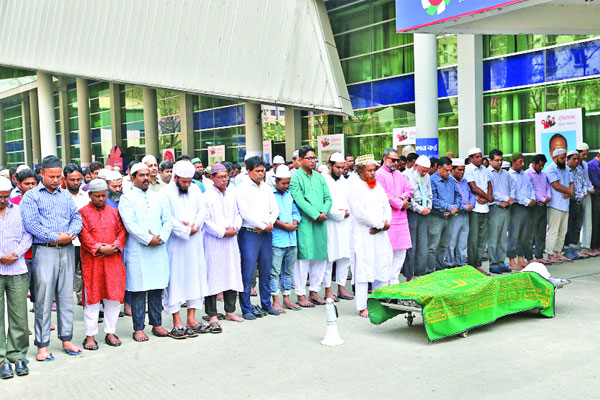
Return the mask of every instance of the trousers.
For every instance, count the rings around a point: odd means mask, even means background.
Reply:
[[[510,208],[503,208],[495,205],[490,207],[489,214],[489,235],[488,244],[489,266],[492,267],[499,267],[504,266],[507,253],[508,231],[510,212]]]
[[[332,284],[333,263],[335,263],[336,267],[336,283],[338,286],[345,286],[347,279],[349,266],[350,266],[350,258],[342,258],[334,261],[327,262],[327,264],[324,276],[323,284],[325,288],[330,288]]]
[[[163,304],[163,308],[166,314],[174,314],[179,312],[183,303],[181,302],[175,303],[177,304],[169,305]],[[187,299],[185,303],[186,303],[188,309],[201,309],[203,302],[203,298],[199,298],[195,299]]]
[[[450,233],[445,258],[446,265],[450,267],[458,267],[466,265],[467,251],[469,228],[469,214],[463,213],[455,216],[451,219],[450,228]]]
[[[589,249],[591,244],[592,224],[592,196],[588,194],[584,197],[583,208],[584,206],[583,226],[581,242],[581,248]]]
[[[76,294],[78,301],[82,298],[82,291],[83,285],[82,276],[81,263],[80,246],[74,246],[74,258],[75,262],[74,271],[74,290]]]
[[[262,308],[267,311],[271,309],[270,287],[270,273],[272,262],[272,233],[258,233],[242,229],[238,236],[238,244],[240,251],[241,260],[242,278],[244,291],[239,296],[240,306],[244,314],[252,312],[253,307],[250,298],[250,292],[252,287],[253,275],[258,268],[259,288],[260,299]]]
[[[6,360],[14,363],[16,360],[25,358],[29,347],[28,319],[27,314],[27,300],[28,280],[27,273],[17,275],[0,275],[0,363]],[[6,330],[5,323],[5,311],[7,315],[8,325],[8,330]]]
[[[579,202],[575,199],[571,199],[569,205],[569,214],[566,233],[565,238],[564,247],[576,247],[580,240],[584,217],[584,207],[583,200]]]
[[[367,308],[367,303],[369,286],[369,282],[362,282],[354,281],[355,288],[355,292],[354,290],[356,308],[359,312]],[[389,283],[389,281],[381,281],[375,280],[371,285],[373,291],[383,286],[387,286]]]
[[[235,312],[236,308],[235,304],[237,297],[237,292],[233,290],[228,290],[223,292],[224,305],[224,309],[226,313],[231,313]],[[216,316],[218,314],[217,309],[217,295],[213,295],[205,297],[204,301],[205,309],[206,314],[210,317]]]
[[[544,255],[547,224],[547,205],[539,206],[535,204],[530,211],[530,219],[529,223],[531,226],[531,230],[529,238],[530,245],[526,247],[528,252],[525,256],[528,260],[534,259],[542,259]]]
[[[289,296],[291,293],[293,270],[297,257],[297,246],[291,246],[284,248],[273,246],[272,249],[273,254],[272,259],[272,263],[270,273],[270,291],[272,296],[277,296],[282,292],[284,296]]]
[[[510,258],[514,258],[518,256],[522,257],[526,257],[531,253],[531,249],[528,248],[531,242],[530,238],[531,232],[531,217],[530,208],[524,206],[519,204],[514,204],[510,210],[509,230],[508,239],[507,256]]]
[[[422,215],[409,210],[407,214],[410,236],[411,236],[412,248],[408,249],[405,258],[404,265],[402,269],[403,274],[406,278],[410,278],[417,276],[425,275],[426,271],[428,244],[428,227],[429,215]]]
[[[426,273],[431,273],[440,270],[445,269],[446,266],[444,260],[446,249],[448,243],[447,239],[449,235],[451,221],[450,217],[442,217],[437,215],[433,215],[429,218],[428,225],[428,252]]]
[[[305,285],[307,278],[309,278],[309,291],[314,292],[319,292],[324,279],[327,264],[327,260],[297,260],[294,269],[294,275],[295,293],[299,296],[303,296],[306,294]]]
[[[468,246],[467,251],[469,264],[474,267],[481,267],[482,263],[488,236],[488,213],[471,212],[469,215],[469,225]]]
[[[552,207],[547,207],[547,218],[548,224],[546,238],[546,249],[549,254],[553,254],[562,252],[568,225],[568,217],[569,213],[566,211],[561,211]]]
[[[162,297],[163,289],[156,289],[154,290],[135,292],[130,292],[132,297],[131,307],[133,326],[134,331],[139,331],[144,329],[145,325],[146,297],[147,298],[148,308],[148,317],[150,325],[155,326],[162,326]]]
[[[391,277],[389,284],[394,285],[399,283],[399,277],[403,267],[407,252],[407,249],[399,249],[397,250],[393,250],[392,268]],[[345,279],[344,282],[345,284]]]
[[[119,317],[120,309],[120,301],[114,301],[103,299],[104,317],[104,332],[108,334],[114,334],[116,331],[116,325]],[[100,309],[100,303],[89,305],[84,306],[84,319],[86,336],[95,336],[98,332],[98,320]]]

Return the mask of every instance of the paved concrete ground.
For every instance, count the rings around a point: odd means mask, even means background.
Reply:
[[[401,315],[377,327],[357,316],[353,302],[339,302],[339,329],[345,343],[342,347],[328,348],[319,344],[325,329],[324,307],[309,309],[237,324],[225,321],[223,335],[206,334],[196,338],[179,341],[151,336],[148,343],[136,343],[131,338],[131,320],[127,317],[120,318],[117,333],[124,342],[118,349],[103,344],[103,334],[97,335],[100,351],[86,352],[81,356],[70,357],[60,352],[60,344],[53,333],[50,349],[56,357],[56,361],[43,363],[31,361],[31,375],[0,382],[0,398],[108,399],[125,398],[172,399],[176,398],[267,399],[374,399],[596,399],[600,397],[600,259],[596,258],[567,265],[550,267],[553,276],[573,278],[573,283],[556,292],[556,318],[546,319],[529,313],[506,317],[491,325],[472,331],[467,338],[452,338],[431,345],[427,340],[420,316],[409,329]],[[80,345],[84,334],[82,308],[76,307],[75,340]],[[32,345],[28,358],[35,361],[35,350]],[[171,326],[170,319],[164,315],[166,328]]]

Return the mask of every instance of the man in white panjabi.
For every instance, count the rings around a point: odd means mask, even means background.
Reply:
[[[372,289],[375,290],[382,286],[388,285],[393,276],[392,267],[393,252],[387,231],[390,227],[392,212],[387,195],[384,190],[377,182],[375,178],[376,163],[372,155],[365,155],[357,158],[356,162],[359,179],[352,179],[350,185],[350,194],[348,200],[352,217],[351,242],[353,256],[352,267],[353,271],[352,275],[355,288],[355,295],[356,307],[361,317],[368,318],[367,302],[368,294],[368,284],[372,282]]]
[[[160,192],[169,203],[173,219],[173,227],[171,235],[167,242],[167,249],[169,257],[170,269],[169,284],[164,293],[163,305],[165,312],[173,315],[173,329],[168,335],[175,339],[182,339],[196,336],[200,333],[205,333],[209,331],[209,327],[205,324],[199,323],[195,318],[195,310],[201,308],[204,297],[208,294],[206,266],[203,241],[203,228],[206,216],[206,206],[204,197],[197,185],[192,184],[195,169],[192,163],[186,160],[181,160],[174,165],[171,182]],[[187,303],[187,324],[183,326],[179,312],[183,302]]]
[[[332,200],[332,205],[326,221],[327,227],[327,251],[328,257],[324,280],[326,298],[336,299],[331,288],[332,282],[333,264],[336,263],[336,282],[338,290],[337,298],[348,300],[354,299],[345,289],[351,253],[350,248],[350,235],[351,219],[348,202],[349,189],[349,181],[342,175],[346,164],[344,156],[340,153],[334,153],[330,156],[329,163],[329,171],[323,175],[328,186]]]

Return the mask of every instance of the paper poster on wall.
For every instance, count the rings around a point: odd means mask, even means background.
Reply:
[[[124,161],[124,157],[121,150],[118,146],[115,146],[110,149],[109,155],[106,162],[106,166],[117,167],[118,167],[120,171],[124,171],[125,162]]]
[[[430,158],[435,156],[435,158],[439,157],[439,138],[416,138],[416,152],[420,155],[424,155]]]
[[[268,140],[264,141],[263,142],[263,156],[266,163],[272,163],[272,141]]]
[[[559,148],[563,148],[568,151],[575,150],[578,143],[583,142],[582,108],[577,108],[547,112],[540,112],[535,114],[536,152],[546,155],[548,161],[547,166],[551,163],[553,151]]]
[[[225,161],[225,145],[220,145],[218,146],[208,146],[208,161],[209,165],[211,165]]]
[[[398,149],[398,146],[412,145],[416,145],[416,127],[407,127],[403,128],[393,128],[393,147]]]
[[[319,164],[323,164],[328,162],[330,155],[336,152],[339,152],[344,155],[345,154],[344,145],[344,134],[335,134],[333,135],[326,135],[317,137],[318,147],[318,160]]]
[[[162,154],[162,160],[165,161],[175,162],[175,150],[173,149],[163,149]]]

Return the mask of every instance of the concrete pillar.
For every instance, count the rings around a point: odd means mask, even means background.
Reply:
[[[180,93],[180,105],[181,127],[181,134],[182,154],[187,154],[193,157],[195,156],[194,145],[193,112],[193,96],[185,93]]]
[[[110,106],[111,116],[111,139],[112,147],[117,146],[121,147],[122,143],[121,126],[122,123],[121,118],[121,102],[120,95],[121,85],[114,83],[109,83]]]
[[[417,138],[438,138],[438,98],[437,75],[437,40],[435,34],[414,34],[415,94],[415,107]]]
[[[41,158],[50,155],[57,155],[56,131],[55,127],[54,104],[54,99],[52,79],[52,75],[45,72],[38,71],[37,73],[39,118],[40,134],[40,153]]]
[[[143,88],[144,127],[145,131],[145,144],[146,154],[152,154],[159,158],[158,122],[157,109],[157,102],[156,91],[155,89]]]
[[[295,109],[291,107],[285,107],[285,134],[286,140],[285,144],[286,148],[286,161],[292,161],[293,152],[301,146],[302,137],[301,126],[301,114],[300,110]]]
[[[6,146],[6,141],[4,129],[3,108],[2,102],[0,100],[0,166],[5,167],[7,163]]]
[[[246,146],[246,154],[262,156],[262,113],[260,104],[256,103],[245,103],[245,124]]]
[[[60,126],[61,133],[62,151],[62,156],[63,166],[71,162],[71,146],[69,122],[68,103],[67,89],[66,84],[61,84],[59,91],[59,104]]]
[[[469,149],[473,147],[480,147],[484,152],[483,118],[484,114],[483,109],[483,64],[482,60],[483,52],[483,41],[481,35],[463,34],[457,35],[458,49],[458,110],[459,132],[458,140],[460,157],[466,157]]]
[[[32,90],[28,92],[29,96],[29,110],[31,126],[32,146],[33,159],[31,167],[33,168],[37,165],[41,163],[42,156],[41,158],[40,134],[39,115],[38,98],[38,94],[36,90]]]
[[[31,167],[33,166],[33,154],[32,147],[31,126],[30,109],[29,102],[29,98],[26,94],[21,100],[21,104],[22,126],[24,149],[24,160],[25,164]]]
[[[80,155],[81,166],[85,168],[92,162],[91,129],[90,124],[89,97],[89,85],[87,79],[81,78],[76,78],[77,103],[78,109],[78,116]]]

